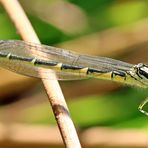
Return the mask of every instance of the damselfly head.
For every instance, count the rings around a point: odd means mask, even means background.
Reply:
[[[137,70],[141,76],[142,76],[148,80],[148,66],[142,63],[141,63],[137,65]]]
[[[135,65],[133,68],[135,74],[132,76],[135,78],[139,81],[143,83],[145,86],[146,87],[148,87],[148,66],[142,63],[138,63],[140,64]]]

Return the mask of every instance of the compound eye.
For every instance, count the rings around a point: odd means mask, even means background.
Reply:
[[[143,76],[148,79],[148,67],[146,66],[141,67],[139,69],[139,73]]]

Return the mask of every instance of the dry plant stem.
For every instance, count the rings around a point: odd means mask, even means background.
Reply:
[[[81,148],[80,143],[74,126],[69,114],[68,108],[66,104],[65,100],[58,82],[59,81],[53,80],[42,79],[43,83],[49,98],[55,117],[61,133],[64,143],[67,148]],[[34,30],[26,16],[23,10],[17,0],[0,0],[1,3],[7,12],[13,23],[14,23],[17,30],[23,39],[23,40],[37,43],[41,43],[40,42]]]

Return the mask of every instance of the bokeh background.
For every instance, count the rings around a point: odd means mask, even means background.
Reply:
[[[75,51],[80,53],[92,55],[105,56],[136,64],[141,62],[148,63],[148,1],[142,0],[91,0],[19,0],[28,16],[42,43]],[[130,148],[144,148],[148,147],[148,118],[138,111],[138,106],[147,96],[147,89],[136,88],[122,85],[112,82],[93,79],[92,80],[72,81],[60,82],[64,94],[74,123],[77,128],[83,147],[94,148],[100,147],[107,148],[121,147]],[[0,147],[35,147],[42,148],[46,147],[61,148],[63,145],[58,129],[45,92],[42,84],[39,79],[30,78],[13,73],[0,68]],[[0,4],[0,39],[21,39],[14,26]]]

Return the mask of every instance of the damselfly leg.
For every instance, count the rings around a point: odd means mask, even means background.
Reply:
[[[138,108],[140,112],[141,112],[147,116],[148,116],[148,112],[143,109],[143,108],[148,102],[148,96],[139,106]]]

